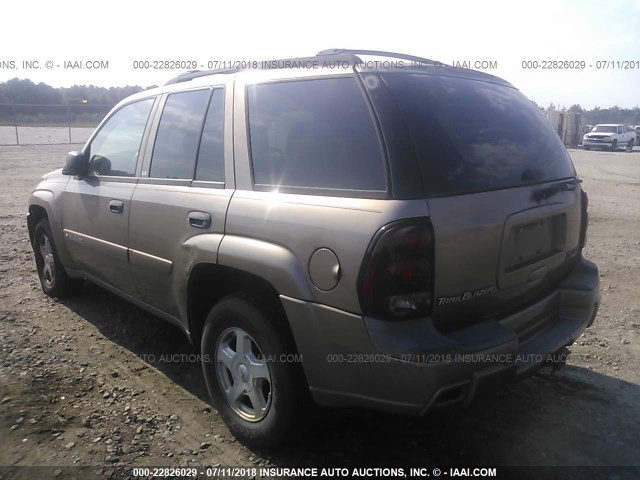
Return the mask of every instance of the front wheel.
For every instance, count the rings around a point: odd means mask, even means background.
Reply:
[[[58,255],[48,219],[44,218],[37,223],[34,233],[33,246],[37,270],[43,292],[50,297],[65,297],[71,295],[76,291],[79,284],[77,280],[71,279],[66,273]]]
[[[212,401],[233,435],[246,445],[259,448],[277,448],[286,441],[300,417],[306,387],[294,345],[282,314],[271,302],[240,295],[232,295],[223,299],[214,306],[207,317],[202,336],[201,350],[205,380]]]
[[[635,140],[634,141],[633,139],[629,141],[627,147],[627,151],[632,151],[634,146]]]
[[[617,147],[617,140],[613,140],[611,147],[611,151],[616,151]]]

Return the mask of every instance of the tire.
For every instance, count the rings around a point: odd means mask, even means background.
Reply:
[[[627,147],[627,151],[631,152],[632,151],[634,146],[635,140],[633,140],[633,139],[629,141]]]
[[[36,267],[43,292],[50,297],[57,297],[61,298],[69,296],[75,293],[80,283],[78,280],[71,279],[66,273],[59,257],[48,220],[44,218],[38,222],[34,231],[33,248],[35,256]]]
[[[611,147],[611,151],[616,151],[617,147],[617,140],[613,140]]]
[[[218,302],[209,313],[204,326],[201,344],[203,371],[208,391],[214,405],[232,433],[241,442],[248,446],[263,449],[278,449],[289,439],[301,417],[299,413],[307,403],[308,391],[300,363],[290,361],[280,361],[284,355],[296,354],[292,337],[278,306],[269,301],[245,295],[231,295]]]
[[[583,147],[585,151],[586,149],[588,152],[591,148],[592,147],[585,146]]]

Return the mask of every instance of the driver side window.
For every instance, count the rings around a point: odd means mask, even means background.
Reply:
[[[134,176],[142,139],[150,112],[154,102],[154,98],[150,98],[126,105],[119,110],[106,122],[93,140],[90,146],[90,160],[96,174],[111,176]]]

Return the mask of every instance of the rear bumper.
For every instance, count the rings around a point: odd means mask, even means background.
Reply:
[[[328,307],[283,297],[282,301],[289,318],[312,394],[319,404],[329,406],[363,406],[401,413],[420,414],[435,406],[470,402],[479,391],[527,373],[544,363],[550,355],[573,343],[594,320],[600,301],[598,268],[592,263],[581,258],[575,268],[551,294],[517,313],[501,320],[490,320],[448,335],[439,334],[427,320],[396,323],[365,318]]]

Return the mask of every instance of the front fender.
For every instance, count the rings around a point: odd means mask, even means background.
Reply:
[[[54,191],[43,188],[38,188],[31,193],[29,200],[29,212],[28,223],[30,239],[33,245],[33,234],[37,223],[33,218],[31,213],[32,207],[36,206],[44,209],[50,225],[57,252],[63,265],[66,267],[74,268],[75,264],[66,247],[62,231],[61,204],[62,199],[60,194],[56,195]]]

